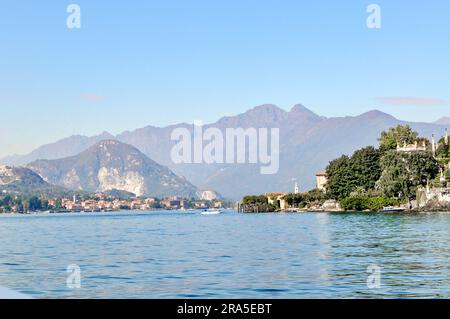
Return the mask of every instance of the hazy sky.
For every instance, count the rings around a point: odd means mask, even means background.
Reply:
[[[415,1],[397,0],[382,1],[220,0],[139,1],[61,0],[0,0],[0,156],[26,152],[37,146],[73,134],[97,134],[105,130],[115,133],[149,125],[161,126],[182,121],[189,122],[196,120],[211,122],[222,116],[240,113],[256,105],[271,103],[287,109],[300,102],[317,113],[326,116],[355,115],[376,108],[402,119],[417,121],[433,121],[445,115],[450,116],[450,21],[450,0]],[[367,5],[377,3],[381,6],[382,26],[380,30],[367,29]],[[66,27],[67,5],[75,3],[81,7],[81,29],[70,29]]]

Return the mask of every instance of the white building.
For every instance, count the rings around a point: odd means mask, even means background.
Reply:
[[[420,145],[419,144],[418,140],[417,142],[416,140],[414,144],[407,144],[405,141],[401,147],[399,143],[397,145],[397,151],[400,152],[408,152],[425,151],[427,150],[425,141],[424,139]]]

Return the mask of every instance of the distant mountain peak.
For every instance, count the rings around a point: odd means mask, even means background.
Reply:
[[[115,137],[110,133],[106,131],[104,131],[98,135],[98,137],[107,139],[111,139]]]
[[[224,117],[215,123],[215,125],[230,127],[235,127],[240,126],[244,127],[257,126],[270,126],[275,125],[281,121],[285,119],[288,113],[284,110],[275,105],[271,104],[264,104],[255,107],[245,112],[235,116],[230,116]]]
[[[140,162],[144,157],[148,162],[153,162],[153,160],[144,155],[140,150],[133,146],[129,144],[124,143],[114,139],[107,139],[98,142],[89,148],[85,151],[79,154],[78,156],[83,156],[84,153],[95,152],[101,154],[102,156],[106,155],[109,159],[110,157],[121,158],[129,158],[127,159],[135,158],[136,161]]]
[[[303,105],[301,104],[295,104],[291,109],[289,113],[291,115],[301,115],[306,116],[311,119],[315,118],[316,119],[321,119],[321,117]]]
[[[19,167],[15,167],[0,165],[0,185],[9,185],[18,183],[29,186],[29,187],[46,186],[47,184],[40,176],[31,170],[27,168]]]
[[[389,114],[376,109],[363,113],[358,117],[361,117],[373,119],[377,118],[384,119],[396,120],[396,118]]]
[[[260,105],[253,108],[244,113],[245,114],[283,114],[287,112],[274,104],[262,104],[264,105]]]
[[[290,111],[291,113],[296,112],[313,112],[304,106],[304,105],[301,104],[297,104],[293,106]]]
[[[110,146],[114,146],[123,145],[126,147],[130,147],[135,148],[131,146],[131,145],[120,142],[118,140],[112,139],[106,139],[99,142],[92,146],[90,147],[93,148],[98,148],[98,147],[102,148]]]
[[[438,120],[434,122],[434,124],[443,125],[450,125],[450,117],[443,117]]]

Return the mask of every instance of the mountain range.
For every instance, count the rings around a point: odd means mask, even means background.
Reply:
[[[422,136],[430,138],[432,134],[441,135],[449,122],[444,118],[434,123],[420,123],[403,121],[377,110],[370,111],[357,116],[335,117],[327,118],[316,114],[302,105],[295,105],[291,110],[286,111],[274,105],[268,104],[255,107],[242,114],[221,118],[217,122],[203,126],[205,130],[210,127],[215,127],[224,132],[226,128],[280,128],[280,169],[276,175],[261,175],[259,169],[260,165],[250,164],[175,164],[171,158],[171,150],[176,142],[171,140],[171,132],[176,128],[185,128],[192,133],[193,125],[184,123],[163,127],[148,126],[114,136],[106,132],[96,136],[73,136],[42,146],[30,153],[22,156],[16,155],[1,159],[0,163],[11,165],[26,165],[43,174],[43,166],[48,172],[56,167],[63,173],[68,174],[64,164],[57,161],[42,161],[32,162],[38,160],[51,160],[73,156],[85,151],[100,141],[113,139],[133,146],[157,163],[168,167],[176,174],[184,178],[200,189],[212,189],[229,199],[238,199],[247,194],[257,194],[275,191],[292,191],[295,180],[304,191],[315,186],[315,173],[325,168],[329,161],[343,154],[349,154],[361,147],[378,144],[377,139],[381,131],[399,124],[408,124]],[[60,175],[47,173],[46,178],[58,185],[78,187],[76,182],[65,182]],[[84,186],[90,189],[103,188],[102,183],[94,179]]]
[[[140,196],[148,196],[163,197],[177,195],[187,197],[195,197],[199,194],[198,189],[185,179],[176,175],[168,168],[158,164],[132,146],[115,140],[102,140],[81,153],[74,156],[53,160],[37,160],[28,164],[27,167],[37,173],[48,183],[70,189],[94,192],[105,192],[113,190],[121,190]]]

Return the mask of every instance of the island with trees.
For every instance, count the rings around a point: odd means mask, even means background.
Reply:
[[[389,208],[399,208],[398,210],[412,211],[429,210],[450,211],[450,154],[448,133],[437,142],[420,136],[408,126],[399,125],[381,133],[378,147],[368,146],[355,151],[351,156],[344,155],[331,161],[326,168],[327,181],[323,190],[316,189],[303,193],[277,193],[258,196],[247,196],[243,198],[240,210],[246,212],[305,211],[379,211]]]

